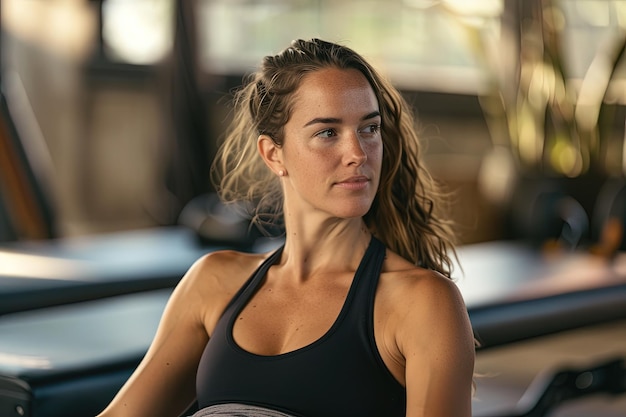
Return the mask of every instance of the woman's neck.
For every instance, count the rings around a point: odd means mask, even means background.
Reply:
[[[310,218],[306,222],[302,221],[295,224],[286,221],[285,227],[286,233],[285,246],[281,257],[280,266],[290,270],[290,275],[298,279],[305,280],[310,277],[319,274],[352,271],[356,270],[371,239],[371,234],[361,218],[347,219],[327,219],[316,222],[314,218]]]

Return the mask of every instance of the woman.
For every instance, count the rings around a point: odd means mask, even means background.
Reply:
[[[154,341],[141,364],[101,417],[178,416],[197,398],[200,415],[291,415],[305,417],[357,416],[470,417],[474,351],[473,336],[463,300],[450,278],[452,245],[450,227],[439,215],[439,194],[421,162],[412,114],[398,92],[359,55],[345,47],[317,39],[295,41],[279,55],[266,57],[261,68],[236,96],[233,124],[214,166],[224,200],[255,202],[255,221],[262,225],[279,219],[285,231],[285,245],[270,255],[221,251],[209,254],[195,263],[173,292]]]

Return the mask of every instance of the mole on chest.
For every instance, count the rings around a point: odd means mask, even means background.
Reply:
[[[332,326],[339,315],[345,300],[345,296],[314,296],[310,294],[304,297],[298,297],[286,295],[281,296],[274,290],[265,290],[255,295],[244,308],[236,319],[233,330],[233,337],[240,347],[250,352],[265,355],[274,355],[291,351],[307,346],[322,337]]]

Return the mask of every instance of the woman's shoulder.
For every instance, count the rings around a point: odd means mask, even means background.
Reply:
[[[449,283],[454,281],[449,278],[436,271],[418,266],[412,263],[391,250],[387,249],[385,259],[382,270],[382,276],[392,277],[397,284],[414,285],[437,285],[438,282]]]
[[[189,270],[185,278],[192,282],[199,289],[204,287],[208,287],[213,291],[221,288],[227,290],[238,289],[254,272],[270,254],[266,253],[251,253],[232,250],[219,250],[204,255],[195,262]]]
[[[236,269],[249,267],[251,265],[256,265],[260,263],[269,256],[272,254],[268,253],[254,253],[231,250],[218,250],[206,254],[201,257],[195,262],[194,267],[216,269]]]
[[[197,260],[189,269],[177,286],[177,292],[187,294],[189,300],[196,300],[200,305],[207,306],[216,305],[220,306],[232,298],[254,272],[269,255],[263,254],[241,252],[230,250],[219,250],[204,255]]]
[[[210,334],[218,319],[229,302],[255,271],[270,254],[247,253],[229,250],[221,250],[206,254],[197,260],[190,268],[175,289],[172,299],[180,301],[173,304],[185,310],[193,311]]]
[[[417,347],[424,353],[428,351],[436,355],[438,351],[454,346],[454,350],[461,351],[468,359],[473,355],[474,340],[467,309],[460,291],[453,280],[435,271],[418,267],[390,252],[387,258],[387,268],[383,269],[379,285],[380,300],[377,299],[389,319],[390,328],[394,330],[396,342],[405,355]]]
[[[416,266],[393,252],[388,251],[381,275],[379,287],[383,295],[395,309],[401,310],[402,315],[406,315],[422,317],[428,317],[435,311],[437,315],[443,310],[462,312],[466,310],[462,296],[457,286],[453,280],[436,271]]]

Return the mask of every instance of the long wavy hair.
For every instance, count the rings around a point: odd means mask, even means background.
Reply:
[[[282,220],[283,196],[279,180],[266,166],[257,151],[257,139],[260,134],[267,134],[278,146],[282,146],[284,139],[283,129],[289,118],[295,92],[306,74],[326,68],[355,69],[361,72],[369,82],[377,98],[380,109],[383,156],[379,189],[371,207],[364,217],[367,228],[389,248],[415,264],[451,276],[454,241],[451,224],[446,218],[442,205],[444,194],[421,161],[421,150],[412,110],[397,90],[357,53],[347,47],[318,39],[293,41],[290,46],[275,56],[265,57],[259,70],[246,78],[244,86],[235,93],[233,101],[233,120],[212,166],[212,179],[222,199],[227,203],[245,203],[250,207],[253,221],[263,229],[269,224],[280,225]]]

